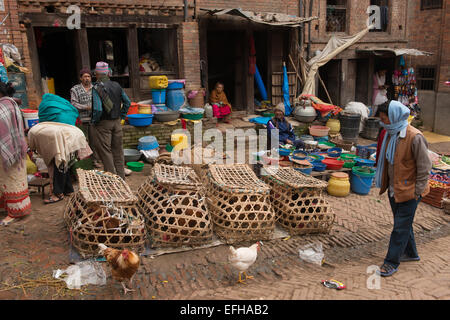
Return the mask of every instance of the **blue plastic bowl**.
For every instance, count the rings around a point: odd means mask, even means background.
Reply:
[[[144,136],[139,139],[138,148],[140,150],[151,150],[155,149],[159,147],[159,145],[156,138],[153,136]]]
[[[308,154],[306,152],[302,151],[295,151],[293,154],[293,159],[298,160],[305,160]]]
[[[290,149],[280,148],[279,150],[278,148],[279,155],[282,156],[289,156],[291,152],[291,150]]]
[[[319,161],[321,161],[325,159],[325,157],[321,155],[317,154],[309,154],[308,157],[312,159],[312,162]],[[308,160],[307,158],[306,160]]]
[[[310,168],[296,168],[294,169],[308,175],[311,174],[311,173],[313,169],[313,167],[308,167]]]
[[[356,166],[363,166],[374,167],[374,166],[376,162],[372,160],[367,159],[363,159],[359,158],[360,159],[356,159]]]
[[[136,127],[140,127],[147,126],[151,124],[152,124],[153,116],[153,114],[132,114],[127,116],[128,118],[129,124]]]
[[[313,165],[313,170],[318,172],[322,172],[326,170],[326,164],[320,163],[318,162],[314,162]]]

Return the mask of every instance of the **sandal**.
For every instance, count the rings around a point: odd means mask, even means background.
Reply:
[[[9,221],[3,221],[5,220],[0,221],[0,226],[7,226],[13,222],[17,220],[15,219],[13,219]]]
[[[385,262],[377,272],[380,276],[387,277],[392,276],[396,271],[397,273],[398,269],[391,265],[386,263]],[[386,271],[381,271],[381,269],[383,269]]]
[[[44,204],[50,204],[58,202],[64,199],[64,196],[62,195],[60,196],[56,196],[58,199],[57,200],[53,199],[50,197],[46,200],[44,200]]]

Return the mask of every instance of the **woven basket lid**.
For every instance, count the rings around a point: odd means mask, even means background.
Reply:
[[[270,189],[265,183],[258,179],[255,173],[251,170],[249,166],[245,164],[216,165],[210,165],[209,172],[212,179],[216,184],[232,189],[254,191],[269,191]]]
[[[193,169],[189,167],[172,165],[168,165],[156,163],[154,167],[154,171],[156,180],[160,183],[165,184],[181,185],[196,186],[200,186],[202,185],[197,175]]]
[[[324,181],[318,179],[302,173],[292,168],[287,168],[272,166],[265,166],[264,169],[265,171],[271,179],[274,179],[293,188],[303,188],[308,187],[321,188],[325,188],[328,184]]]

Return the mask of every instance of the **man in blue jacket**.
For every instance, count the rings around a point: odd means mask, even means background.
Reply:
[[[283,103],[279,103],[276,107],[274,111],[275,115],[267,124],[268,147],[270,148],[272,139],[276,139],[273,130],[278,128],[279,132],[279,145],[283,145],[288,144],[295,146],[295,149],[304,148],[304,143],[301,139],[296,139],[292,125],[286,120],[285,115],[285,108]]]
[[[125,118],[131,103],[131,101],[118,83],[110,80],[108,76],[109,72],[108,64],[104,62],[97,62],[95,72],[97,80],[92,90],[93,104],[93,112],[92,117],[95,145],[99,157],[104,165],[104,170],[116,174],[125,179],[123,147],[123,135],[121,121]]]

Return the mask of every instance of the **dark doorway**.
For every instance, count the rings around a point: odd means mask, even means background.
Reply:
[[[376,72],[379,70],[385,69],[387,71],[386,74],[386,79],[385,83],[388,87],[387,94],[388,99],[390,100],[394,99],[394,94],[395,94],[393,85],[392,80],[392,76],[394,72],[395,68],[395,58],[393,57],[375,57],[374,61],[375,65],[374,72]]]
[[[356,65],[355,101],[371,105],[372,103],[372,97],[369,97],[368,83],[369,79],[369,59],[358,59]]]
[[[254,31],[254,36],[256,55],[256,63],[268,95],[269,94],[269,90],[271,83],[271,77],[269,74],[268,44],[268,31]],[[259,101],[263,101],[261,94],[258,90],[258,87],[255,81],[255,98]]]
[[[209,92],[214,89],[216,83],[221,81],[224,85],[224,90],[228,100],[231,104],[234,111],[239,110],[245,110],[245,76],[248,70],[244,70],[244,47],[243,45],[244,33],[243,31],[207,30],[207,37],[208,81]]]
[[[76,69],[75,42],[75,31],[64,28],[48,27],[35,28],[35,34],[39,60],[40,64],[41,78],[49,77],[54,79],[55,94],[64,98],[70,101],[70,91],[71,87],[79,82],[78,73]]]
[[[340,82],[341,68],[341,60],[332,60],[323,66],[319,68],[319,73],[323,81],[332,100],[333,104],[337,105],[341,104],[340,98],[341,80]],[[330,103],[324,87],[320,83],[316,84],[319,86],[318,91],[318,96],[321,100],[325,102]]]

